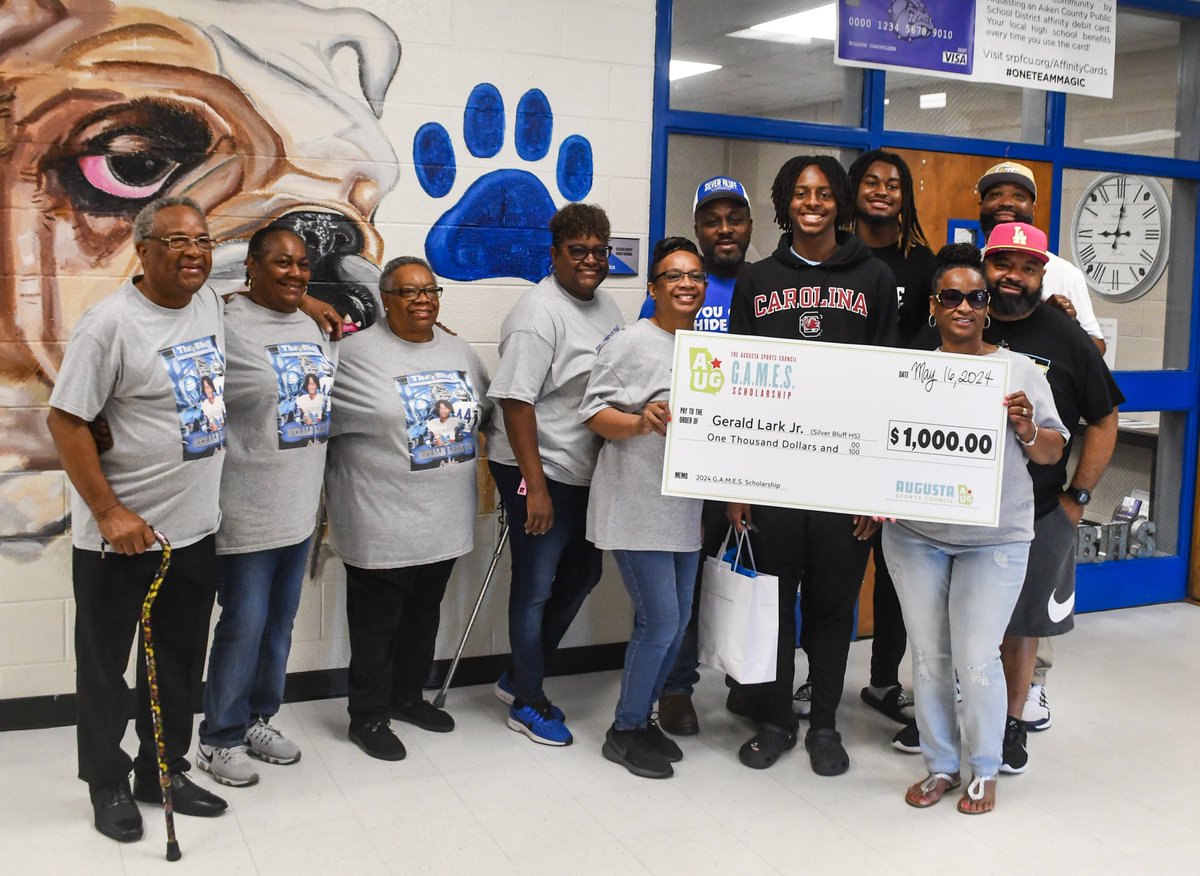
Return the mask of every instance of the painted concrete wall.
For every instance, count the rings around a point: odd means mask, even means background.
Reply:
[[[60,693],[74,690],[67,486],[44,426],[45,408],[67,337],[80,314],[137,269],[128,227],[139,206],[157,195],[187,193],[202,202],[221,245],[215,254],[214,283],[233,289],[238,281],[245,239],[256,228],[285,213],[328,248],[323,276],[331,293],[362,297],[387,257],[426,254],[447,286],[440,315],[494,367],[500,321],[537,272],[545,241],[513,227],[512,214],[534,219],[572,199],[599,203],[609,212],[615,236],[647,237],[654,0],[372,0],[348,5],[334,0],[119,0],[9,0],[0,14],[0,456],[0,699]],[[342,565],[325,552],[316,579],[306,584],[290,667],[294,671],[346,665]],[[460,560],[446,599],[437,656],[448,656],[457,642],[495,540],[495,515],[477,517],[476,553]],[[611,568],[567,637],[567,645],[621,641],[630,629],[627,599]],[[505,560],[466,654],[507,652]],[[613,278],[606,284],[630,316],[641,303],[645,281]]]

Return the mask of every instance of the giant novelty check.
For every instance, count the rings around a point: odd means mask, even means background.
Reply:
[[[1008,388],[1008,362],[1002,358],[681,331],[676,333],[671,401],[672,419],[668,432],[662,484],[663,494],[971,525],[997,525],[1006,424],[1003,400]]]

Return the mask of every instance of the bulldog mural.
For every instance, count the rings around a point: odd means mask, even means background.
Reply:
[[[401,59],[398,37],[380,18],[356,8],[321,10],[293,0],[171,0],[168,13],[147,2],[92,0],[6,0],[0,4],[0,304],[0,463],[7,474],[0,479],[0,551],[17,558],[36,555],[36,541],[66,529],[61,483],[38,473],[59,468],[44,423],[46,405],[69,332],[83,312],[137,270],[130,223],[141,206],[160,195],[189,195],[202,204],[218,242],[211,281],[219,288],[237,288],[242,282],[245,241],[254,230],[271,221],[285,221],[305,237],[314,261],[312,292],[333,304],[361,327],[375,320],[374,288],[383,248],[370,216],[397,180],[397,158],[379,122],[384,98]],[[357,81],[347,78],[346,48],[357,61]]]

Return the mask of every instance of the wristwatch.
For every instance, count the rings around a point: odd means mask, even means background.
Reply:
[[[1085,506],[1092,500],[1092,495],[1090,491],[1086,489],[1081,489],[1069,487],[1064,492],[1077,504],[1081,506]]]

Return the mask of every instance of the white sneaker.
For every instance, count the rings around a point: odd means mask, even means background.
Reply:
[[[1030,687],[1022,713],[1022,721],[1029,731],[1040,731],[1048,729],[1051,725],[1051,716],[1048,704],[1045,685],[1034,683]]]
[[[811,712],[812,704],[812,683],[805,681],[795,692],[793,698],[793,710],[799,719],[808,719]]]
[[[235,787],[251,786],[259,781],[259,777],[247,755],[247,746],[241,745],[230,747],[210,747],[200,743],[197,749],[197,767],[210,774],[217,783]]]
[[[294,763],[300,759],[301,751],[297,745],[260,717],[247,730],[245,740],[249,747],[249,754],[267,763],[285,765]]]

